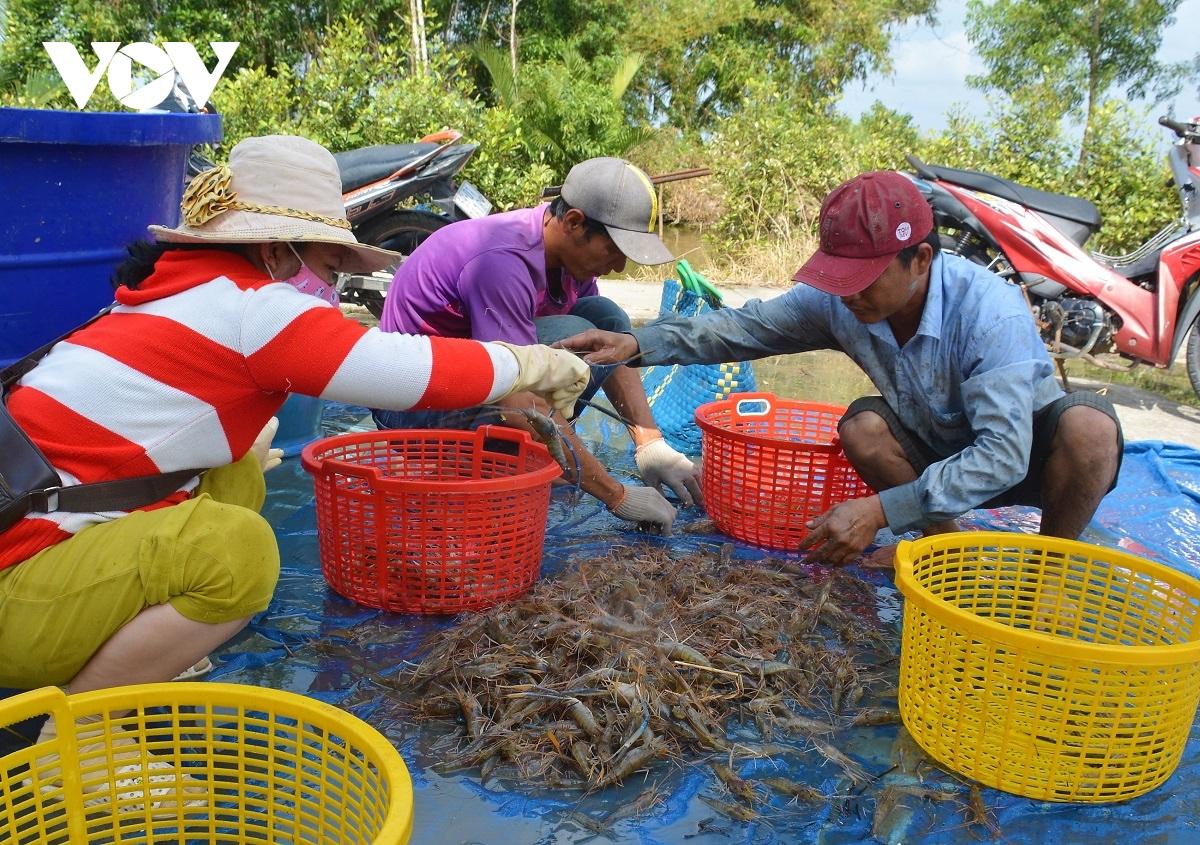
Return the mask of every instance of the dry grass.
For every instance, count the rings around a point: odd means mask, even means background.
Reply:
[[[756,286],[791,287],[793,273],[816,250],[817,242],[815,236],[804,234],[790,237],[752,243],[734,252],[719,253],[708,243],[701,243],[679,252],[678,257],[687,259],[692,266],[719,287]],[[675,264],[665,264],[652,267],[632,265],[626,277],[638,282],[659,282],[675,275]]]
[[[724,211],[723,199],[718,185],[712,177],[699,177],[665,184],[662,193],[662,204],[664,219],[674,225],[679,224],[698,227],[702,229],[713,226]]]
[[[1181,361],[1168,370],[1147,366],[1140,366],[1127,371],[1119,371],[1095,366],[1086,362],[1077,360],[1068,362],[1067,367],[1068,377],[1085,379],[1103,385],[1125,385],[1148,391],[1180,404],[1200,408],[1200,399],[1192,388],[1185,366]],[[1128,363],[1114,356],[1109,356],[1110,360],[1122,366]]]

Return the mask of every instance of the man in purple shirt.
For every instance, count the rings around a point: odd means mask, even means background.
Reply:
[[[574,166],[553,203],[457,223],[434,232],[399,266],[387,295],[381,322],[381,330],[523,344],[550,343],[591,328],[628,332],[630,319],[616,303],[599,295],[595,277],[624,269],[627,257],[642,264],[661,264],[674,258],[653,231],[657,220],[657,195],[648,177],[633,165],[616,158],[595,158]],[[637,370],[619,364],[593,367],[591,383],[581,397],[585,402],[601,387],[627,425],[636,447],[635,458],[644,486],[620,484],[590,453],[563,418],[557,420],[579,463],[579,487],[600,499],[615,516],[669,533],[676,511],[660,492],[662,484],[672,489],[685,506],[700,500],[696,466],[665,442],[653,419]],[[481,409],[476,412],[373,412],[380,428],[468,428],[498,420],[494,410]],[[549,409],[531,394],[517,394],[503,401],[505,407]],[[528,428],[521,414],[509,414],[504,424]]]

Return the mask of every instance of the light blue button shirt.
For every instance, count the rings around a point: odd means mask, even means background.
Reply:
[[[850,356],[866,373],[905,426],[942,457],[913,482],[879,493],[889,528],[897,534],[956,517],[1011,488],[1026,475],[1031,445],[1033,413],[1063,395],[1021,291],[978,265],[953,255],[939,255],[933,260],[925,306],[915,335],[900,348],[887,321],[864,325],[835,297],[802,284],[771,300],[752,300],[740,309],[721,309],[696,318],[663,318],[633,332],[643,353],[639,366],[735,361],[817,349],[838,349]]]

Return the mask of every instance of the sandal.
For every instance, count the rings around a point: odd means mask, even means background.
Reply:
[[[175,677],[173,681],[181,681],[192,680],[208,674],[215,668],[209,657],[205,656]]]

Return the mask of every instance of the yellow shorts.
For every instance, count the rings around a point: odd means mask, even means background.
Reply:
[[[279,551],[272,528],[258,513],[265,499],[265,486],[258,460],[251,454],[237,463],[205,472],[194,497],[178,505],[151,511],[136,511],[111,522],[92,526],[14,566],[0,570],[0,686],[24,689],[67,683],[113,634],[148,606],[169,603],[184,616],[195,621],[218,623],[246,617],[267,608],[279,575]]]

